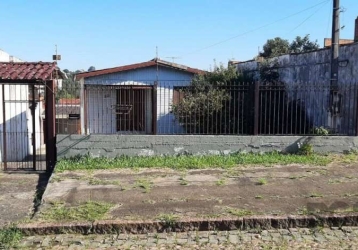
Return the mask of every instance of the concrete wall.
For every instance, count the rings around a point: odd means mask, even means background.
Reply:
[[[329,48],[306,53],[284,55],[271,59],[278,62],[278,66],[277,70],[281,81],[287,86],[288,97],[292,100],[299,99],[304,102],[307,112],[313,125],[330,128],[332,124],[330,118],[329,109],[330,63],[330,58],[331,52]],[[358,42],[353,44],[341,46],[339,54],[339,79],[338,81],[342,104],[341,118],[338,121],[337,129],[339,133],[351,135],[355,133],[355,127],[357,99],[356,93],[358,90]],[[253,76],[254,80],[259,80],[259,72],[260,62],[252,60],[235,64],[238,71]]]
[[[323,153],[331,152],[342,153],[348,150],[358,149],[358,137],[324,137],[276,136],[198,136],[190,135],[186,136],[164,135],[151,136],[135,135],[57,135],[57,155],[58,159],[65,157],[90,154],[91,156],[98,157],[102,156],[113,157],[124,155],[133,156],[137,155],[141,156],[162,155],[193,154],[197,155],[210,154],[226,154],[238,152],[265,152],[272,151],[295,152],[302,143],[307,142],[313,145],[316,152]]]
[[[308,83],[317,84],[329,84],[330,80],[330,56],[331,52],[329,48],[306,53],[284,55],[274,58],[279,62],[278,71],[280,76],[280,80],[287,84],[291,85]],[[340,66],[339,69],[339,84],[344,85],[354,83],[358,83],[358,43],[354,43],[349,45],[340,46],[339,55]],[[237,70],[240,72],[248,72],[257,73],[260,63],[253,60],[236,64]]]
[[[174,134],[183,132],[183,128],[175,121],[175,117],[171,112],[173,93],[174,86],[188,86],[194,74],[183,71],[160,66],[157,75],[157,71],[156,67],[151,67],[104,75],[86,78],[84,82],[85,85],[153,85],[157,80],[157,76],[158,74],[157,101],[157,134]],[[115,125],[116,123],[115,118],[108,107],[116,102],[115,92],[110,93],[98,92],[88,92],[88,98],[88,123],[93,125],[88,125],[87,134],[95,133],[102,130],[101,134],[117,133]],[[107,124],[102,124],[97,118],[102,116],[107,122]],[[151,104],[151,97],[148,95],[147,102],[147,106]],[[151,117],[147,117],[147,124],[151,124]],[[104,100],[104,95],[108,96],[108,98]]]

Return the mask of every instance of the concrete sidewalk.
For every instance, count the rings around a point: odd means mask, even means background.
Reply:
[[[46,185],[48,178],[47,173],[28,171],[14,171],[4,172],[0,171],[0,228],[7,224],[19,222],[29,218],[34,211],[34,202],[36,202],[36,199],[41,199],[40,195],[41,191]],[[39,194],[38,197],[35,195]]]
[[[295,165],[267,167],[255,166],[239,167],[227,170],[219,169],[193,170],[182,172],[165,169],[123,170],[75,171],[53,174],[50,182],[43,197],[42,212],[51,211],[53,203],[62,202],[71,207],[90,201],[104,202],[114,204],[105,219],[120,220],[126,222],[146,220],[156,221],[163,217],[172,220],[235,218],[250,215],[308,215],[316,212],[323,213],[331,212],[347,214],[358,211],[358,165],[332,164],[324,167]],[[37,218],[41,222],[41,212]]]

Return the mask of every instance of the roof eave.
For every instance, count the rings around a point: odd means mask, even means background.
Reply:
[[[117,67],[99,70],[88,72],[79,73],[75,75],[75,80],[80,80],[84,78],[98,76],[109,74],[110,74],[132,70],[155,66],[157,65],[171,68],[184,71],[189,73],[196,74],[203,74],[207,72],[205,71],[189,67],[182,65],[179,66],[181,67],[177,67],[176,64],[166,62],[162,60],[152,60],[146,62],[128,65]]]

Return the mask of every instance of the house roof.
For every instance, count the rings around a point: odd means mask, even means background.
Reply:
[[[52,79],[52,74],[57,68],[56,63],[46,62],[0,62],[0,80],[5,81],[3,80],[7,80],[18,81],[16,80],[25,81],[34,81],[47,80]]]
[[[56,115],[63,115],[76,114],[80,114],[80,105],[56,105]]]
[[[79,105],[80,103],[80,99],[78,98],[74,99],[68,98],[61,98],[63,99],[59,99],[58,104],[67,105],[77,105],[75,104]]]
[[[183,65],[169,62],[156,58],[152,59],[152,60],[145,62],[128,65],[118,67],[110,68],[88,72],[85,72],[77,74],[76,77],[77,80],[84,78],[102,75],[120,72],[132,70],[149,67],[156,66],[162,66],[171,68],[188,72],[188,73],[197,74],[203,74],[206,72],[204,71],[199,69],[193,68]]]

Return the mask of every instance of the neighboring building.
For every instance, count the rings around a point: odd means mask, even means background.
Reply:
[[[22,60],[16,57],[12,56],[4,51],[0,49],[0,62],[22,62]]]
[[[352,103],[355,97],[355,93],[347,91],[351,88],[352,92],[358,83],[358,17],[355,21],[355,27],[354,42],[340,45],[339,54],[338,90],[342,97],[340,101],[342,110],[341,115],[346,113],[346,117],[342,117],[337,126],[332,124],[329,111],[330,93],[331,92],[327,91],[319,97],[315,91],[308,91],[299,93],[299,97],[289,96],[291,100],[298,99],[306,104],[306,111],[315,126],[334,127],[338,127],[338,132],[345,131],[349,134],[353,133],[353,125],[355,122],[356,103]],[[284,83],[288,89],[294,89],[303,86],[320,86],[329,89],[331,79],[330,75],[331,61],[331,48],[325,48],[303,53],[297,53],[282,55],[268,60],[276,62],[274,69],[278,72],[280,82]],[[252,76],[254,80],[260,80],[259,70],[262,62],[262,58],[256,58],[258,59],[241,62],[228,62],[232,65],[236,66],[238,72]]]
[[[349,44],[354,43],[354,40],[352,39],[339,39],[339,44],[341,45],[345,45]],[[331,47],[332,43],[332,39],[330,38],[325,38],[324,41],[324,48],[328,48]]]
[[[32,114],[30,108],[29,100],[34,97],[30,96],[29,86],[25,85],[4,85],[0,90],[0,131],[1,129],[0,138],[0,161],[3,161],[3,151],[4,143],[3,145],[4,132],[6,132],[6,138],[8,142],[6,146],[7,148],[7,155],[6,157],[7,161],[19,161],[33,154],[31,144],[31,138],[34,129],[32,126]],[[43,140],[41,133],[41,127],[43,123],[40,115],[42,112],[42,105],[37,105],[35,110],[36,124],[35,132],[36,140],[36,150],[40,147]],[[11,56],[3,50],[0,50],[0,64],[3,62],[22,62],[21,60],[15,57]],[[5,118],[6,124],[6,131],[4,131],[4,118]],[[3,105],[5,105],[5,117],[4,116]],[[6,98],[3,101],[3,95]],[[38,95],[37,98],[39,100]]]
[[[55,63],[46,63],[40,62],[36,63],[20,62],[0,62],[0,81],[1,79],[0,91],[0,162],[21,162],[30,161],[35,152],[44,145],[43,120],[42,115],[44,106],[43,104],[44,98],[43,94],[38,86],[42,84],[46,80],[51,79],[57,68]],[[6,150],[6,156],[3,154]]]
[[[80,134],[81,130],[80,123],[80,99],[70,99],[62,98],[64,99],[60,99],[56,105],[56,133],[59,134]]]
[[[322,84],[330,82],[330,68],[331,58],[330,39],[325,39],[325,48],[320,49],[313,51],[301,53],[295,53],[283,55],[270,59],[277,62],[277,69],[281,81],[287,84],[318,83]],[[340,84],[349,84],[353,82],[358,82],[358,17],[355,21],[355,29],[354,40],[344,39],[340,39],[339,58],[339,70],[338,79]],[[247,61],[230,61],[229,64],[236,66],[238,72],[243,72],[251,74],[254,78],[258,78],[259,69],[263,60],[262,56],[255,59]]]
[[[189,85],[192,79],[195,75],[204,73],[204,71],[178,64],[165,61],[156,58],[146,62],[112,68],[81,73],[77,74],[76,79],[80,80],[81,88],[81,128],[82,133],[90,134],[94,133],[101,134],[113,134],[117,133],[126,134],[172,134],[179,133],[183,129],[175,119],[171,111],[174,97],[178,88]]]
[[[342,45],[352,44],[353,43],[358,42],[358,16],[355,21],[354,32],[354,39],[339,39],[339,44]],[[331,47],[332,43],[332,39],[330,38],[325,38],[324,41],[324,48],[326,48]]]

